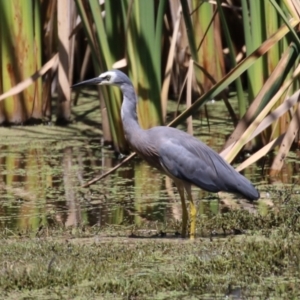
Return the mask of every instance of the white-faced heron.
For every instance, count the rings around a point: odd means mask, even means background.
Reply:
[[[196,215],[196,209],[192,199],[191,188],[192,184],[204,190],[215,193],[221,191],[240,194],[249,200],[257,200],[259,197],[259,193],[253,186],[250,181],[240,174],[217,153],[206,145],[194,137],[178,129],[164,126],[158,126],[144,131],[139,125],[136,111],[137,101],[137,96],[131,81],[124,73],[118,70],[112,70],[104,73],[98,77],[75,84],[73,87],[83,85],[115,85],[119,86],[123,94],[123,101],[121,111],[122,121],[126,138],[133,150],[150,164],[173,179],[178,189],[180,195],[182,207],[182,237],[186,237],[186,232],[188,216],[184,195],[185,190],[190,204],[190,236],[194,237],[195,233]]]

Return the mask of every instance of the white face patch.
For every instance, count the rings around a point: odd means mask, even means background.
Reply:
[[[99,75],[99,78],[104,79],[98,84],[101,85],[112,85],[115,81],[116,74],[114,72],[108,71]]]

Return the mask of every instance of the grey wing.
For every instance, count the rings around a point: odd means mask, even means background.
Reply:
[[[216,181],[217,179],[216,171],[214,163],[203,153],[199,153],[197,156],[182,144],[179,144],[175,141],[170,140],[160,146],[159,153],[160,161],[163,167],[173,176],[179,179],[184,180],[188,182],[196,185],[203,189],[213,192],[217,192],[220,190]]]
[[[224,191],[243,194],[247,199],[257,199],[259,196],[258,192],[246,178],[240,174],[231,166],[218,154],[210,148],[201,142],[193,138],[185,141],[181,144],[175,139],[170,139],[168,140],[160,146],[159,153],[160,162],[167,171],[175,177],[193,184],[205,190],[212,192]]]

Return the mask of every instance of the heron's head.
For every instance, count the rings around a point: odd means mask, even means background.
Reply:
[[[130,81],[126,74],[118,70],[111,70],[101,74],[97,77],[78,83],[72,86],[73,89],[73,87],[77,87],[83,85],[118,85],[120,86],[125,83],[130,83]]]

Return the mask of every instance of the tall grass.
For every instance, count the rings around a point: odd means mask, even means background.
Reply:
[[[13,87],[18,83],[35,73],[41,66],[42,49],[41,38],[41,20],[40,1],[36,0],[28,1],[23,1],[14,0],[10,1],[0,1],[0,9],[1,13],[0,24],[0,59],[1,73],[0,92],[5,92]],[[41,79],[35,81],[32,85],[22,92],[0,103],[0,123],[15,123],[19,124],[30,121],[42,120],[42,96]]]
[[[261,112],[267,107],[278,89],[282,88],[286,82],[292,79],[292,83],[288,91],[281,96],[269,111],[281,106],[286,96],[293,94],[299,87],[299,81],[292,75],[298,63],[297,55],[300,45],[295,26],[299,24],[299,4],[296,0],[268,1],[251,1],[241,0],[241,6],[237,8],[229,5],[223,1],[212,2],[186,1],[122,1],[116,6],[114,1],[76,0],[77,13],[80,17],[71,34],[56,33],[62,50],[69,48],[67,80],[59,80],[59,87],[65,91],[70,85],[69,79],[73,77],[72,68],[84,59],[75,60],[72,56],[78,54],[74,44],[61,40],[76,37],[78,45],[87,45],[80,37],[83,28],[85,38],[88,44],[86,53],[90,51],[95,75],[117,66],[122,66],[132,80],[139,97],[138,114],[142,127],[148,128],[162,123],[166,115],[169,85],[171,91],[187,89],[187,103],[194,103],[170,124],[175,126],[182,122],[196,110],[210,100],[218,97],[223,99],[232,115],[240,115],[241,119],[225,146],[227,148],[238,142],[247,128],[256,121]],[[3,1],[0,3],[4,16],[1,20],[1,50],[2,92],[28,77],[41,67],[41,49],[42,39],[40,35],[42,20],[39,1],[29,1],[29,6],[15,0],[10,2]],[[99,91],[105,138],[110,136],[116,151],[123,152],[127,150],[127,144],[124,137],[120,115],[121,95],[118,89],[102,87]],[[29,117],[42,118],[41,81],[37,80],[33,85],[31,94],[24,93],[1,102],[0,121],[22,122]],[[264,145],[272,139],[280,136],[288,130],[287,123],[291,118],[286,114],[274,122],[273,127],[263,133],[260,140]],[[27,37],[22,37],[31,54],[29,58],[23,48],[15,47],[18,22],[12,22],[13,12],[23,11],[18,17],[28,24],[23,28],[29,28]],[[235,33],[228,21],[230,14],[242,19],[245,45],[237,45]],[[228,86],[235,82],[239,101],[239,111],[233,112],[227,97]],[[12,77],[5,66],[13,66],[17,54],[26,57],[24,65],[27,71],[27,64],[35,67],[27,72],[17,66],[12,69],[17,72]],[[248,90],[248,101],[244,100],[241,81],[246,75],[246,83],[243,87]],[[50,59],[55,43],[49,42],[46,57]],[[49,1],[42,4],[50,9],[47,18],[56,8]],[[282,72],[276,77],[276,65],[280,65]],[[229,61],[224,50],[225,46],[229,49],[230,57]],[[54,40],[56,27],[52,24],[52,36]],[[236,54],[244,54],[244,59],[239,61]],[[283,53],[288,53],[285,62],[281,61]],[[76,11],[71,14],[72,21],[76,19]],[[231,159],[236,154],[230,153]],[[230,71],[225,74],[226,67]],[[245,109],[251,104],[250,109]]]
[[[162,57],[161,53],[163,45],[163,38],[162,34],[166,0],[159,1],[157,9],[154,1],[134,1],[127,0],[122,1],[123,19],[125,31],[126,58],[128,65],[128,70],[139,98],[138,112],[140,123],[143,128],[148,128],[162,124],[162,114],[160,96],[162,80],[161,77],[162,68],[161,63]]]

